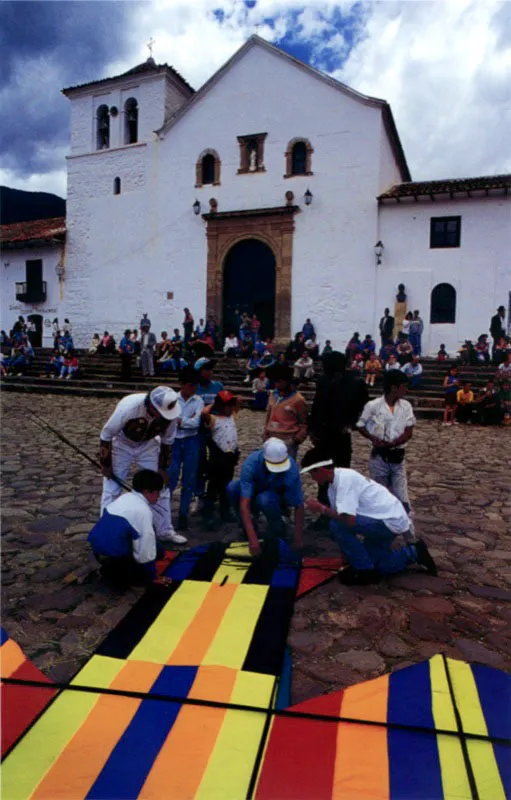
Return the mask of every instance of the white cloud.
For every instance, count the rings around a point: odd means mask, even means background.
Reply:
[[[65,168],[42,173],[34,173],[27,177],[20,176],[19,172],[8,169],[4,169],[0,168],[0,185],[25,191],[44,192],[52,193],[65,198],[67,181]],[[64,161],[64,153],[61,160]]]

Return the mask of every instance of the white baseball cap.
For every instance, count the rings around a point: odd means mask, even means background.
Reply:
[[[264,444],[263,449],[265,464],[268,470],[273,473],[279,473],[287,471],[291,467],[291,463],[288,454],[287,448],[284,442],[276,437],[271,437]]]
[[[151,391],[149,397],[151,403],[158,412],[164,419],[171,420],[177,418],[180,414],[180,408],[178,404],[178,394],[170,388],[163,386],[158,386]]]

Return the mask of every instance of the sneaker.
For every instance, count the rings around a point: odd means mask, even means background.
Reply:
[[[158,541],[163,542],[171,542],[175,544],[184,544],[188,541],[186,537],[177,533],[176,531],[172,530],[166,534],[158,537]]]
[[[373,569],[369,569],[359,570],[350,565],[344,569],[339,574],[339,581],[344,585],[368,585],[378,583],[380,579],[379,573]]]
[[[197,496],[192,499],[190,504],[189,513],[193,515],[197,514],[203,510],[203,501],[201,497]]]
[[[417,556],[417,563],[425,567],[429,575],[437,576],[437,569],[434,561],[427,547],[426,543],[422,540],[418,540],[414,545]]]
[[[69,373],[66,377],[66,380],[68,380],[72,377],[71,376]]]
[[[188,519],[186,515],[179,514],[177,525],[176,527],[180,530],[183,531],[187,531],[189,526],[188,525]]]
[[[452,424],[448,422],[442,422],[442,426],[445,427],[449,426]]]

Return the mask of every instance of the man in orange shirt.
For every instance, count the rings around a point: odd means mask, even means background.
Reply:
[[[271,376],[274,381],[275,389],[270,395],[265,426],[263,434],[263,440],[273,437],[278,438],[285,442],[290,456],[296,459],[298,447],[307,437],[308,404],[302,394],[295,389],[292,383],[292,369],[286,365],[277,365],[271,371]]]

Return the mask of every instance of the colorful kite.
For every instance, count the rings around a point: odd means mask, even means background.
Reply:
[[[319,800],[330,798],[431,798],[504,800],[510,781],[510,714],[503,708],[510,695],[510,678],[503,673],[437,656],[428,662],[286,709],[282,701],[288,694],[290,669],[285,647],[301,566],[285,546],[267,547],[262,559],[251,560],[247,546],[215,544],[182,554],[165,569],[172,586],[152,586],[69,684],[48,689],[41,676],[26,680],[1,666],[7,689],[22,688],[27,695],[59,691],[35,722],[10,747],[2,766],[3,800],[107,798],[207,798],[280,800],[287,797]]]

